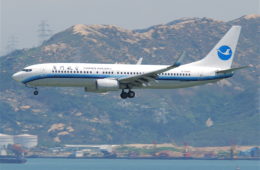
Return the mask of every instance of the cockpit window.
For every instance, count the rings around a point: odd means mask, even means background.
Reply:
[[[30,72],[33,70],[31,69],[24,69],[21,71]]]

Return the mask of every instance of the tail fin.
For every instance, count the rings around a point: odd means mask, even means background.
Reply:
[[[240,33],[241,27],[242,26],[232,26],[231,28],[224,36],[215,46],[207,55],[206,57],[199,61],[194,63],[194,65],[199,66],[215,67],[218,68],[223,69],[227,69],[231,68],[232,63],[234,56],[236,48]]]

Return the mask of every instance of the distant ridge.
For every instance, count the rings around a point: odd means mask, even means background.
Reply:
[[[259,44],[260,37],[259,32],[260,16],[252,14],[243,16],[234,20],[225,22],[207,18],[183,18],[164,24],[152,26],[146,29],[130,30],[111,25],[90,25],[78,24],[71,27],[54,35],[40,46],[29,49],[18,50],[0,58],[0,87],[1,91],[0,100],[0,133],[13,134],[27,133],[39,135],[39,142],[43,145],[76,144],[100,144],[109,143],[113,144],[136,143],[169,143],[174,142],[178,144],[187,143],[194,146],[223,146],[232,144],[245,145],[259,145],[259,123],[260,117],[258,107],[258,97],[256,92],[259,88],[257,80],[259,69]],[[174,90],[142,91],[138,92],[139,96],[135,100],[123,101],[119,98],[117,93],[101,94],[84,93],[83,89],[63,88],[39,88],[41,96],[33,97],[31,89],[27,89],[12,80],[11,75],[25,66],[38,63],[63,62],[136,63],[139,58],[143,56],[143,64],[171,64],[184,50],[188,56],[184,62],[190,62],[204,57],[212,47],[232,25],[242,25],[242,32],[237,49],[234,66],[250,65],[250,68],[238,72],[239,76],[235,76],[230,79],[222,81],[217,84],[191,88]],[[207,126],[210,119],[211,126]]]

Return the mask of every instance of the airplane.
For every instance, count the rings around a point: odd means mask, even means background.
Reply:
[[[38,95],[38,91],[37,87],[42,86],[69,87],[83,87],[87,93],[88,92],[105,93],[111,91],[121,91],[120,97],[123,99],[136,97],[133,89],[169,89],[182,88],[206,84],[216,82],[223,79],[233,77],[234,71],[248,67],[248,66],[239,67],[235,68],[231,68],[236,48],[240,33],[241,26],[232,26],[228,32],[223,37],[205,57],[200,60],[186,64],[182,64],[182,61],[185,54],[180,55],[176,61],[171,65],[142,65],[142,58],[135,64],[104,64],[82,63],[50,63],[31,65],[12,75],[13,79],[24,84],[28,87],[35,88],[34,95]]]

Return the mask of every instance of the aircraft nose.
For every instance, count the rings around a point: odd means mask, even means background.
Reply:
[[[22,78],[21,74],[22,73],[18,72],[12,75],[12,77],[13,79],[19,82],[21,82]]]

